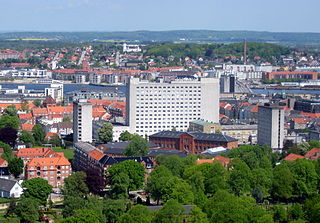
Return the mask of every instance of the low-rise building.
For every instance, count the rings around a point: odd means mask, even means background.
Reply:
[[[204,151],[210,148],[218,147],[222,147],[230,149],[238,147],[238,140],[229,136],[221,134],[212,134],[197,132],[189,132],[167,131],[163,131],[149,136],[149,141],[164,149],[173,150],[178,150],[188,154],[199,154]]]
[[[207,122],[209,121],[201,120],[195,120],[190,122],[189,121],[189,126],[188,131],[193,132],[213,133],[216,133],[221,132],[221,127],[219,123]]]
[[[258,126],[256,125],[222,125],[221,128],[221,133],[237,139],[240,145],[241,144],[256,144],[257,140],[257,136]]]
[[[23,189],[20,183],[20,182],[12,180],[4,179],[0,178],[0,197],[3,198],[19,198],[23,193]]]

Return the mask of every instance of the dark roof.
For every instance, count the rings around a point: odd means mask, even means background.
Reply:
[[[0,191],[4,191],[11,192],[9,191],[13,188],[17,181],[9,180],[1,178],[0,179]]]
[[[0,167],[0,176],[9,176],[10,175],[9,172],[8,167]]]
[[[143,162],[145,162],[147,164],[151,164],[151,167],[153,167],[153,163],[151,159],[148,157],[112,157],[105,155],[105,156],[101,158],[99,162],[104,165],[108,165],[109,166],[118,163],[128,160],[133,160],[140,163]]]
[[[156,157],[156,156],[161,154],[167,156],[176,155],[182,158],[187,156],[188,155],[178,150],[173,150],[157,149],[151,149],[150,148],[148,156],[149,155],[151,157]]]
[[[220,134],[214,134],[198,132],[188,132],[170,131],[164,131],[153,134],[150,137],[170,138],[181,138],[179,137],[183,134],[188,134],[194,137],[196,141],[197,140],[201,140],[212,141],[227,142],[238,141],[238,140],[232,137],[226,135]]]
[[[110,142],[106,144],[102,144],[102,146],[106,147],[108,149],[104,149],[104,153],[107,154],[123,154],[126,148],[131,141],[124,141],[122,142]],[[155,143],[149,142],[149,149],[152,148],[157,148],[159,147],[154,144]]]

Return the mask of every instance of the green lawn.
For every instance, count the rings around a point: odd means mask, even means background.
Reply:
[[[58,148],[54,148],[52,149],[56,152],[63,152],[66,158],[69,159],[73,159],[74,155],[74,149],[66,149]]]

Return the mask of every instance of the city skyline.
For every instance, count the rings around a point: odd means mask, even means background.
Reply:
[[[31,0],[27,2],[16,1],[2,2],[3,8],[10,9],[14,9],[14,16],[12,16],[12,10],[4,10],[0,17],[3,23],[0,29],[1,32],[17,31],[124,31],[147,30],[192,30],[196,29],[217,30],[245,30],[279,32],[320,32],[316,17],[317,13],[317,9],[320,5],[319,1],[309,0],[303,4],[295,4],[296,0],[292,1],[285,0],[280,2],[273,0],[263,3],[250,0],[225,2],[220,0],[209,1],[205,0],[198,1],[197,4],[189,0],[183,2],[179,1],[173,2],[166,0],[160,2],[141,0],[133,2],[126,0],[117,1],[93,0],[43,1],[35,0]]]

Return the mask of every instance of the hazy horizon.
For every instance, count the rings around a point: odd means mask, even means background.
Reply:
[[[297,32],[320,33],[317,15],[320,2],[316,0],[307,0],[303,2],[296,0],[270,0],[265,2],[252,0],[245,0],[241,1],[235,0],[226,1],[220,0],[198,0],[197,2],[190,0],[178,1],[180,0],[164,0],[160,1],[148,0],[55,0],[31,0],[25,1],[14,0],[10,1],[3,1],[1,4],[3,9],[0,18],[2,22],[0,29],[1,32],[93,32],[109,32],[146,30],[151,31],[186,30],[244,31],[290,32]]]

